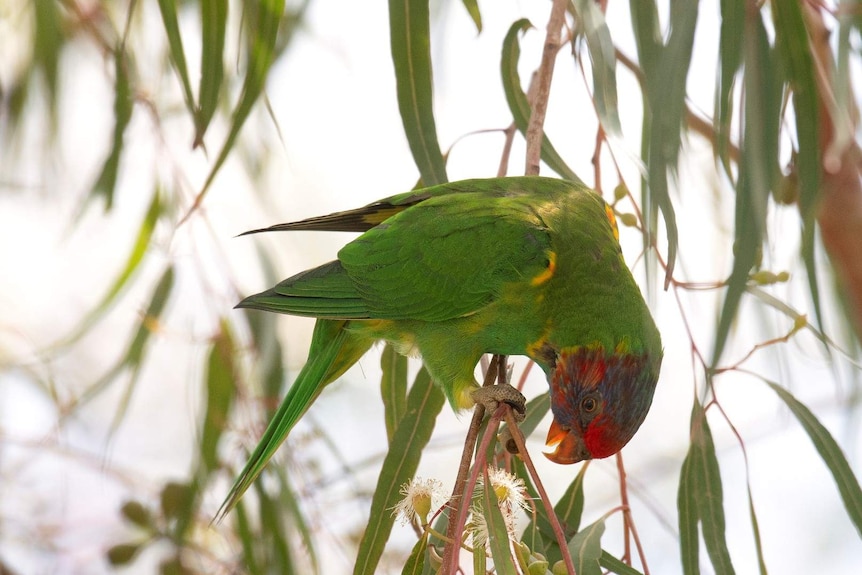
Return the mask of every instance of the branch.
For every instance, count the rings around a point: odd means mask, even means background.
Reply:
[[[525,175],[538,175],[540,171],[541,146],[544,132],[543,128],[547,107],[555,59],[561,43],[560,38],[560,31],[564,22],[567,0],[553,0],[540,67],[538,71],[536,95],[532,104],[532,110],[526,134],[527,147]]]

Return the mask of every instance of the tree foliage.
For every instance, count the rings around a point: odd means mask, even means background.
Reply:
[[[671,453],[642,443],[634,447],[670,466],[677,508],[666,509],[679,550],[673,562],[682,573],[768,572],[777,552],[766,544],[763,516],[785,511],[759,506],[755,476],[765,454],[750,454],[755,432],[744,421],[742,385],[768,392],[789,424],[768,424],[769,434],[802,432],[813,447],[785,465],[822,467],[818,490],[832,490],[844,509],[842,528],[862,537],[862,499],[853,433],[836,432],[835,411],[853,423],[859,404],[859,336],[862,331],[862,172],[858,115],[862,3],[787,0],[700,2],[553,0],[535,8],[544,20],[516,16],[501,24],[496,3],[388,1],[389,60],[378,62],[394,81],[373,85],[374,94],[398,112],[414,179],[374,197],[453,179],[453,159],[468,139],[497,161],[471,177],[544,172],[588,183],[613,203],[629,262],[639,268],[669,347],[661,386],[686,373],[690,417],[683,448]],[[1,321],[0,382],[23,381],[46,400],[56,421],[45,439],[18,435],[9,405],[0,406],[0,475],[16,487],[23,482],[21,455],[69,448],[69,428],[92,414],[92,404],[109,404],[113,415],[104,431],[105,459],[113,436],[126,421],[147,372],[168,369],[164,347],[183,345],[189,386],[201,398],[190,433],[196,449],[183,477],[162,475],[146,488],[117,472],[126,499],[118,509],[128,537],[96,541],[110,566],[136,565],[158,547],[161,572],[321,572],[326,564],[327,531],[315,498],[322,479],[298,453],[315,442],[342,458],[324,423],[290,442],[284,460],[272,463],[224,523],[210,524],[220,498],[287,386],[287,338],[276,317],[231,310],[245,281],[214,236],[209,209],[235,191],[221,177],[265,189],[274,147],[303,135],[283,130],[269,97],[269,82],[293,82],[291,63],[307,58],[296,38],[315,36],[314,26],[348,17],[320,1],[220,0],[97,2],[43,0],[0,7],[0,181],[7,203],[41,200],[43,211],[59,199],[50,192],[83,153],[93,165],[61,217],[70,237],[100,221],[108,244],[129,245],[111,261],[106,281],[84,306],[66,305],[67,278],[51,278],[49,291],[35,289],[36,275],[17,274],[18,289],[0,295],[51,296],[39,308],[62,308],[66,318],[30,337],[26,318]],[[652,556],[643,527],[648,473],[627,475],[618,457],[618,501],[596,501],[584,490],[595,464],[583,465],[551,501],[530,457],[514,458],[496,441],[496,427],[504,423],[523,454],[531,452],[505,410],[473,421],[453,505],[404,517],[416,539],[400,546],[394,509],[439,435],[443,398],[427,377],[387,347],[382,354],[381,392],[386,444],[373,464],[373,492],[353,492],[363,511],[344,559],[359,573],[485,571],[501,573],[645,573]],[[440,55],[453,33],[462,47],[492,38],[499,48],[487,65],[500,81],[494,89],[505,116],[483,130],[500,133],[503,146],[466,127],[445,139],[438,93],[454,61]],[[47,528],[9,504],[14,488],[0,492],[0,527],[43,532],[47,555],[63,556]],[[70,356],[86,352],[107,333],[110,341],[96,368],[65,371]],[[133,179],[144,139],[155,142],[148,195]],[[529,495],[526,513],[489,477],[488,466],[508,469],[511,488]],[[747,518],[751,554],[734,548],[727,522],[740,514]],[[547,394],[537,393],[520,428],[528,438],[548,409]],[[276,281],[276,244],[260,244],[255,272]],[[794,374],[792,354],[800,349],[817,364],[815,379]],[[100,469],[85,450],[73,450],[60,466]],[[0,544],[0,571],[18,569],[13,546]],[[701,226],[726,234],[715,246],[698,246]],[[4,247],[24,261],[30,248],[6,234]],[[366,467],[342,460],[342,481],[353,481]],[[591,159],[575,156],[571,135],[593,149]],[[206,304],[179,320],[175,308],[198,305],[202,293]],[[486,377],[507,377],[495,360],[485,367]],[[88,125],[94,99],[107,117]],[[592,107],[571,105],[573,91],[585,96]],[[445,25],[454,14],[473,28],[465,29]],[[129,221],[129,205],[139,205],[134,225],[110,226]],[[707,178],[692,179],[689,166],[698,162]],[[530,368],[519,364],[515,374],[523,386]],[[263,193],[255,201],[267,211],[274,201]],[[172,160],[179,148],[196,166]],[[703,68],[715,71],[705,91]],[[713,193],[690,184],[707,179]],[[287,94],[309,89],[296,81]],[[95,69],[102,84],[89,87]],[[708,223],[698,207],[709,203]]]

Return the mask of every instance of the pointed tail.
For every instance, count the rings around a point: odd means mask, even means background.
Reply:
[[[307,362],[300,372],[266,429],[263,435],[212,521],[219,522],[228,514],[259,475],[294,426],[314,401],[324,387],[342,374],[366,352],[373,341],[343,329],[347,321],[327,320],[318,320],[315,326]]]

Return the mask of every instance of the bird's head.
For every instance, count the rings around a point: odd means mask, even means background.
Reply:
[[[554,450],[545,454],[550,460],[560,464],[571,464],[588,459],[608,457],[620,451],[634,435],[645,418],[651,404],[658,376],[658,364],[661,358],[651,358],[646,354],[632,354],[619,349],[608,352],[599,347],[574,347],[556,352],[548,370],[553,420],[547,438],[547,446]]]

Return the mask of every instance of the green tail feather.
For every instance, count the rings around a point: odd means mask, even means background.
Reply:
[[[361,356],[368,347],[355,340],[343,327],[346,322],[320,320],[315,325],[308,360],[282,402],[248,461],[218,511],[213,521],[218,523],[228,514],[259,475],[297,422],[311,405],[324,387],[336,378]]]

